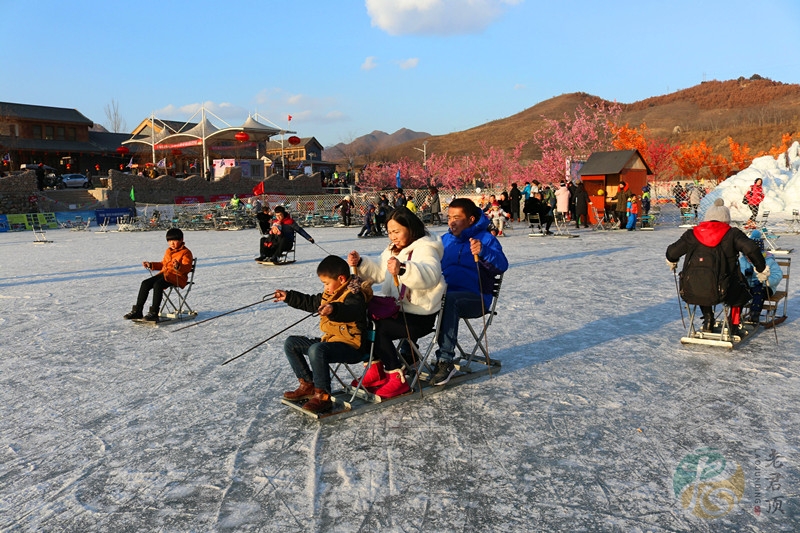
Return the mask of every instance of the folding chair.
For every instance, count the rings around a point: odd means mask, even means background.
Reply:
[[[590,205],[590,207],[592,214],[595,219],[595,224],[593,228],[594,230],[603,231],[607,231],[604,214],[601,216],[597,209],[594,205]]]
[[[38,244],[43,243],[52,243],[53,241],[47,239],[46,234],[46,230],[44,226],[36,224],[32,224],[32,228],[34,236],[34,243]]]
[[[473,319],[461,318],[461,322],[465,324],[470,332],[475,343],[470,352],[466,351],[458,341],[456,341],[456,348],[461,356],[461,361],[456,365],[461,372],[469,372],[471,363],[481,363],[485,364],[488,362],[493,365],[495,362],[491,360],[484,341],[488,330],[497,314],[496,310],[503,278],[503,274],[499,274],[494,277],[491,293],[493,298],[490,308],[486,310],[485,315],[477,319]],[[471,324],[470,320],[480,320],[480,333],[477,332],[475,327]],[[483,357],[476,357],[480,351]]]
[[[196,268],[197,258],[193,258],[192,267],[188,275],[188,282],[184,288],[180,288],[176,286],[169,286],[164,292],[162,305],[158,315],[171,319],[182,319],[196,316],[197,314],[188,304],[187,299],[194,284],[193,280]]]
[[[544,230],[543,230],[541,217],[539,213],[526,214],[527,221],[529,225],[530,230],[529,237],[537,237],[544,236]],[[536,225],[536,227],[533,226]]]
[[[697,225],[697,220],[695,216],[693,208],[689,207],[681,207],[680,210],[681,217],[679,227],[693,227]]]
[[[792,219],[788,225],[788,231],[792,233],[800,233],[800,210],[796,209],[792,209]]]
[[[369,353],[365,354],[361,362],[349,364],[345,363],[337,363],[334,365],[330,365],[330,369],[332,380],[338,382],[345,394],[344,396],[350,395],[349,399],[343,402],[336,393],[332,390],[331,398],[336,403],[352,403],[357,396],[366,402],[379,403],[381,398],[369,392],[363,386],[363,382],[367,369],[372,365],[374,353],[374,348],[376,336],[376,327],[374,321],[370,321],[371,329],[366,333],[367,339],[371,344]],[[363,371],[360,376],[350,367],[353,365],[363,365]],[[338,374],[342,371],[347,371],[347,376],[343,377]],[[355,386],[351,383],[356,382]]]
[[[292,231],[292,238],[291,247],[287,250],[283,250],[280,254],[278,258],[278,263],[292,263],[296,261],[295,251],[296,245],[296,232]]]
[[[556,229],[555,234],[556,237],[561,237],[572,238],[579,237],[579,235],[574,235],[570,233],[569,227],[569,223],[566,219],[566,213],[561,213],[557,211],[554,211],[554,220]]]
[[[772,327],[785,321],[787,317],[786,313],[788,304],[788,288],[790,273],[791,258],[787,257],[777,257],[776,255],[775,260],[781,268],[783,274],[781,281],[773,295],[765,298],[763,306],[764,319],[762,325],[767,328]],[[782,307],[782,316],[777,316],[778,310]]]

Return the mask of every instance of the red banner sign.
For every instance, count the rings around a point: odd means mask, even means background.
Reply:
[[[215,151],[226,151],[237,150],[243,148],[252,148],[257,147],[257,142],[247,142],[245,143],[241,143],[235,146],[214,145],[210,147],[210,150]]]
[[[202,145],[202,140],[198,139],[197,140],[193,140],[170,144],[156,144],[155,147],[156,150],[166,150],[177,149]]]

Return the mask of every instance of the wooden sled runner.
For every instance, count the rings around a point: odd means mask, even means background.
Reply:
[[[409,401],[422,399],[427,395],[440,393],[453,387],[491,374],[495,375],[500,373],[501,367],[501,362],[497,360],[491,360],[491,367],[487,366],[484,361],[471,363],[470,368],[460,367],[465,373],[459,373],[452,377],[446,385],[434,386],[428,381],[422,382],[422,388],[421,393],[418,386],[409,393],[387,399],[382,399],[361,389],[357,390],[349,384],[331,394],[331,399],[334,404],[333,410],[326,413],[315,414],[302,408],[307,400],[296,402],[284,399],[279,400],[284,404],[311,418],[321,421],[330,421],[352,417]],[[351,397],[354,391],[357,392],[355,398]]]

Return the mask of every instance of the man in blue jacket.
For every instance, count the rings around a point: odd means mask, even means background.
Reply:
[[[507,271],[508,261],[498,240],[488,231],[489,219],[469,198],[459,198],[450,202],[448,210],[448,221],[449,231],[442,238],[444,249],[442,261],[442,273],[448,285],[438,340],[437,365],[432,381],[434,385],[445,385],[455,374],[454,359],[459,322],[459,318],[478,318],[491,307],[494,275]]]

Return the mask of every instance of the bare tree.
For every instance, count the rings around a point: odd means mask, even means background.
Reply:
[[[119,111],[119,105],[116,100],[112,99],[110,103],[105,105],[104,111],[107,119],[106,126],[108,130],[115,133],[119,133],[124,131],[128,128],[125,120],[121,115]]]

